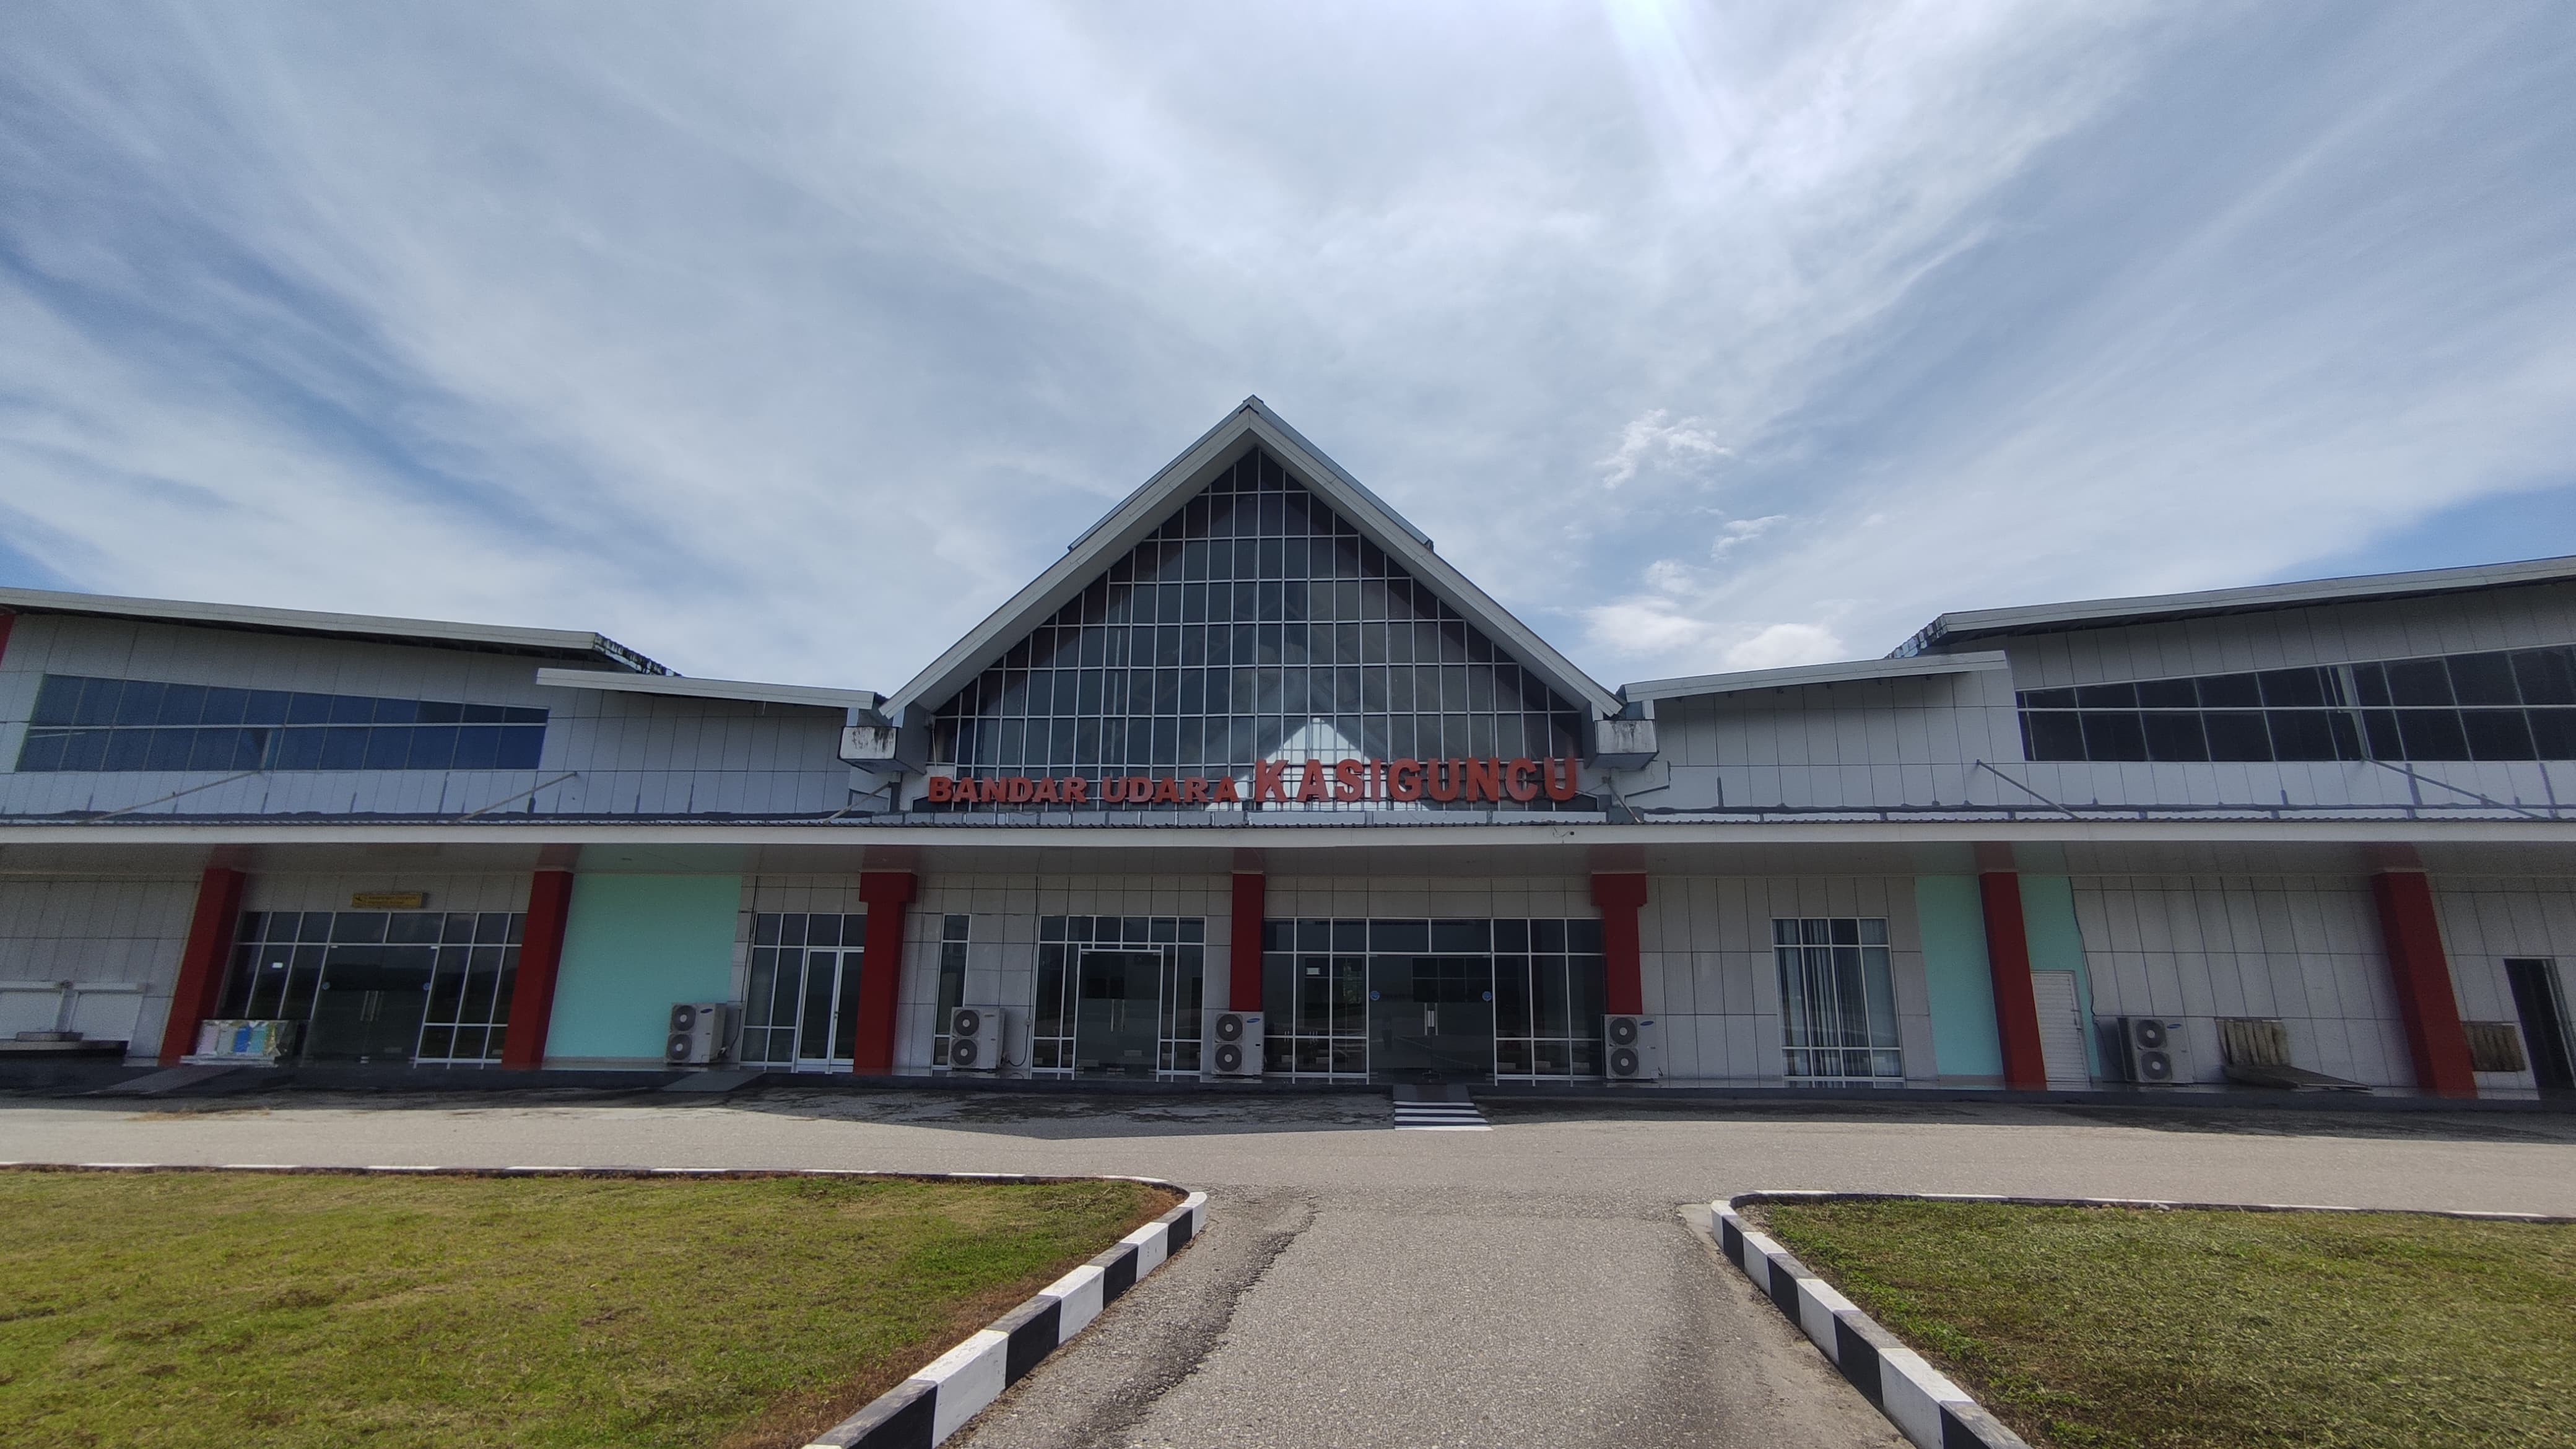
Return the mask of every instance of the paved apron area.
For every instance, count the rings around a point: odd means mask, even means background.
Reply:
[[[2551,1116],[2198,1113],[1887,1104],[1691,1113],[1619,1107],[1579,1114],[1490,1104],[1492,1133],[1396,1132],[1382,1096],[1124,1100],[770,1090],[710,1101],[566,1092],[476,1098],[292,1095],[157,1104],[0,1097],[0,1160],[330,1164],[759,1166],[1135,1174],[1167,1178],[1213,1193],[1207,1235],[978,1421],[963,1442],[979,1446],[1606,1446],[1897,1445],[1893,1432],[1676,1215],[1680,1205],[1759,1187],[2050,1193],[2576,1213],[2576,1118]]]

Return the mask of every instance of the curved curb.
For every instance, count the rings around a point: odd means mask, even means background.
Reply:
[[[806,1449],[927,1449],[940,1443],[1101,1314],[1109,1304],[1187,1245],[1204,1225],[1206,1193],[1189,1192],[1182,1203],[972,1335],[907,1380],[807,1444]]]
[[[2027,1443],[1993,1417],[1968,1394],[1877,1323],[1767,1235],[1743,1222],[1738,1204],[1786,1198],[1820,1199],[1836,1194],[1754,1193],[1711,1204],[1722,1251],[1918,1449],[2029,1449]]]
[[[271,1164],[50,1163],[0,1160],[0,1170],[129,1172],[136,1173],[248,1172],[291,1175],[655,1178],[758,1178],[803,1177],[1018,1183],[1130,1181],[1185,1194],[1183,1202],[956,1345],[909,1378],[809,1442],[805,1449],[928,1449],[944,1440],[1064,1343],[1076,1336],[1114,1301],[1183,1248],[1204,1228],[1206,1195],[1160,1179],[1126,1175],[1075,1175],[857,1170],[531,1166],[491,1167],[389,1165],[342,1167]]]
[[[2366,1214],[2394,1213],[2492,1221],[2567,1223],[2576,1219],[2538,1214],[2284,1204],[2207,1203],[2141,1199],[1962,1194],[1775,1190],[1750,1192],[1710,1204],[1722,1250],[1772,1302],[1919,1449],[2030,1449],[2025,1441],[1776,1242],[1744,1221],[1738,1208],[1764,1202],[1919,1201],[2062,1207],[2116,1207],[2176,1210]]]

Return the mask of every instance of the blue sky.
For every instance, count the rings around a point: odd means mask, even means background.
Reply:
[[[2576,552],[2576,7],[2539,5],[2171,4],[972,6],[21,4],[0,31],[0,583],[602,630],[687,672],[894,689],[1246,393],[1257,393],[1432,535],[1453,561],[1606,682],[1884,653],[1940,610]]]

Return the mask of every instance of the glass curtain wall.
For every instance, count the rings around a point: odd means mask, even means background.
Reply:
[[[218,1016],[233,1019],[292,1021],[303,1029],[299,1052],[305,1060],[400,1061],[445,1065],[482,1065],[500,1060],[525,919],[522,912],[247,912],[240,918],[235,953]]]
[[[2135,762],[2392,761],[2515,761],[2576,759],[2576,647],[2563,646],[2019,691],[2026,757],[2039,761]]]
[[[865,913],[756,913],[754,919],[737,1059],[745,1063],[773,1064],[811,1070],[848,1069],[853,1055],[856,998],[865,934]]]
[[[1264,924],[1265,1070],[1292,1077],[1364,1079],[1382,1067],[1371,1054],[1372,981],[1410,978],[1402,1005],[1417,1010],[1425,1000],[1450,998],[1452,982],[1471,982],[1481,998],[1490,979],[1492,1053],[1489,1068],[1497,1079],[1556,1080],[1600,1074],[1605,969],[1598,918],[1480,920],[1270,920]]]
[[[1521,667],[1259,450],[1248,455],[932,716],[931,761],[964,777],[1076,775],[1093,781],[1088,808],[1098,809],[1101,777],[1132,773],[1229,774],[1246,781],[1256,761],[1353,758],[1570,757],[1578,754],[1579,710]],[[1545,800],[1463,808],[1552,809]],[[1583,796],[1563,808],[1598,808]],[[923,810],[974,808],[923,803]]]
[[[1903,1073],[1886,923],[1880,918],[1774,918],[1774,937],[1784,1034],[1785,1075],[1794,1082],[1901,1082]]]
[[[1495,921],[1496,1072],[1497,1079],[1547,1079],[1601,1075],[1605,969],[1598,918]]]
[[[1045,916],[1040,918],[1036,995],[1032,1025],[1031,1068],[1034,1075],[1067,1076],[1077,1074],[1087,995],[1096,1024],[1113,988],[1121,1010],[1150,1010],[1153,1022],[1153,1073],[1195,1076],[1199,1072],[1205,968],[1204,918]],[[1150,982],[1132,980],[1125,972],[1092,971],[1086,988],[1085,956],[1151,957]],[[1143,1000],[1150,984],[1152,1000]]]
[[[17,767],[21,772],[519,770],[538,767],[549,713],[544,708],[258,690],[136,680],[49,675],[41,683]]]
[[[947,1066],[952,1035],[949,1029],[955,1010],[963,1004],[971,917],[965,914],[945,914],[943,918],[937,991],[934,1006],[933,1066]]]

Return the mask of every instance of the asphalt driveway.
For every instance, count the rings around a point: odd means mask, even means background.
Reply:
[[[569,1092],[462,1097],[292,1094],[161,1103],[0,1097],[0,1159],[53,1162],[719,1166],[1138,1174],[1211,1191],[1211,1228],[1187,1253],[976,1422],[964,1442],[980,1446],[1895,1445],[1892,1431],[1679,1217],[1680,1206],[1758,1187],[2018,1192],[2576,1213],[2576,1120],[2565,1116],[2204,1113],[1889,1103],[1690,1111],[1489,1107],[1493,1132],[1393,1132],[1383,1096],[1106,1099],[764,1089],[711,1100]]]

